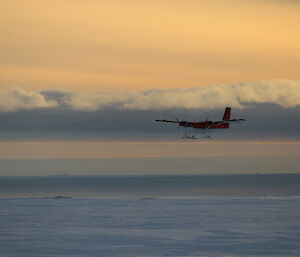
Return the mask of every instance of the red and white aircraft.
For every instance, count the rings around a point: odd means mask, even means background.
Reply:
[[[207,120],[199,122],[180,121],[178,120],[165,120],[167,119],[161,120],[156,120],[154,121],[160,122],[177,123],[180,127],[187,128],[191,128],[199,130],[203,133],[205,138],[212,138],[206,132],[207,130],[214,129],[227,129],[230,127],[230,123],[238,123],[242,121],[246,121],[246,120],[242,118],[238,119],[230,119],[231,113],[231,109],[230,107],[226,107],[223,117],[223,119],[219,121],[215,121]],[[183,138],[188,139],[197,139],[195,134],[190,136],[187,131],[183,137]]]

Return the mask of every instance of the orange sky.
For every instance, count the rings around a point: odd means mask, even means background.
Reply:
[[[166,88],[199,86],[210,84],[221,84],[271,78],[299,79],[300,55],[300,4],[296,1],[271,1],[217,0],[203,1],[187,0],[161,1],[115,0],[104,1],[82,0],[29,0],[25,1],[11,0],[0,0],[1,5],[0,16],[0,88],[20,87],[36,90],[60,88],[70,90],[98,91],[119,90],[140,90],[152,88]]]
[[[0,159],[78,159],[101,158],[141,158],[164,157],[255,157],[274,157],[278,159],[288,156],[300,158],[300,142],[233,142],[223,141],[210,142],[206,141],[188,142],[114,142],[88,141],[77,141],[73,142],[63,141],[54,141],[50,142],[45,141],[38,142],[0,142]]]

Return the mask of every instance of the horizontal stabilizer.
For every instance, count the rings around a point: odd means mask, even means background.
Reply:
[[[234,123],[238,123],[242,121],[246,121],[247,120],[242,118],[240,119],[236,119],[226,120],[218,121],[214,121],[214,124],[219,124]]]

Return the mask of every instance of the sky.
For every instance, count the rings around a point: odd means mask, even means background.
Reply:
[[[193,0],[156,1],[118,0],[103,1],[87,0],[26,0],[0,0],[0,175],[21,175],[69,173],[78,166],[76,160],[82,163],[90,159],[102,160],[107,164],[95,164],[93,169],[85,172],[84,165],[75,173],[111,174],[128,173],[139,168],[142,174],[154,172],[149,169],[144,170],[136,161],[155,168],[155,173],[173,173],[177,167],[176,173],[237,172],[299,172],[300,122],[300,33],[300,1],[294,0],[226,0],[197,1]],[[234,125],[227,131],[212,133],[214,140],[208,141],[199,136],[197,142],[187,142],[180,138],[184,132],[172,124],[157,124],[154,119],[179,119],[197,121],[208,119],[220,120],[226,106],[232,106],[232,118],[246,118],[246,122]],[[52,160],[52,164],[46,168],[31,172],[37,160]],[[53,164],[58,158],[74,163],[68,169],[65,162],[60,162],[60,167]],[[128,163],[113,167],[114,162],[127,159]],[[174,160],[180,160],[187,165],[179,166]],[[218,166],[211,170],[211,162]],[[30,164],[24,166],[23,160]],[[54,166],[54,171],[48,168]]]
[[[299,79],[300,54],[299,15],[300,3],[296,0],[262,0],[258,1],[232,0],[205,0],[201,1],[189,0],[161,1],[115,0],[106,1],[84,0],[40,0],[29,0],[25,1],[13,0],[1,0],[0,51],[0,78],[1,88],[20,87],[33,90],[63,89],[84,91],[141,90],[157,88],[186,88],[205,85],[217,85],[244,82],[269,78],[276,79]]]

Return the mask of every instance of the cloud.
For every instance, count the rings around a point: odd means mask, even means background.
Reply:
[[[0,112],[0,140],[94,140],[111,140],[115,141],[122,140],[128,141],[129,140],[156,140],[161,141],[176,140],[180,140],[185,130],[180,129],[176,124],[164,124],[155,122],[155,119],[173,119],[177,118],[181,120],[196,121],[202,121],[208,118],[214,120],[218,120],[222,118],[224,110],[223,108],[207,110],[191,109],[145,110],[121,109],[102,109],[95,111],[74,110],[70,108],[39,108],[41,109],[21,110],[10,112]],[[299,128],[300,126],[300,107],[288,108],[283,108],[277,105],[271,104],[252,104],[251,108],[239,109],[233,108],[232,113],[232,118],[244,118],[248,121],[241,123],[232,125],[229,130],[209,131],[213,138],[220,140],[289,140],[300,140]],[[196,130],[187,130],[192,133],[197,133]],[[201,131],[198,137],[202,138]]]
[[[50,99],[46,99],[40,92],[29,91],[21,88],[15,88],[13,89],[5,90],[1,90],[0,93],[0,110],[3,111],[15,111],[19,109],[24,109],[45,108],[54,107],[58,105],[58,102],[54,100]]]
[[[49,108],[54,107],[60,107],[75,110],[90,111],[94,111],[108,108],[126,110],[156,110],[179,109],[215,109],[222,108],[226,106],[242,109],[248,104],[260,104],[269,103],[278,105],[285,108],[295,107],[300,105],[300,80],[262,80],[252,82],[229,85],[195,87],[186,89],[166,89],[162,90],[158,89],[154,90],[129,92],[107,92],[91,93],[51,90],[37,92],[20,89],[5,90],[0,91],[0,111],[15,111],[19,109]]]

